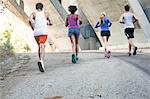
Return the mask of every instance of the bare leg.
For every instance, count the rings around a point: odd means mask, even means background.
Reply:
[[[44,60],[45,52],[45,45],[41,43],[39,46],[39,50],[40,48],[39,52],[40,56],[39,54],[40,58],[39,56],[40,60]]]
[[[129,40],[128,38],[128,42],[134,49],[135,46],[131,38]]]
[[[104,45],[105,49],[104,47],[105,53],[105,57],[110,58],[110,52],[108,44],[109,37],[107,36],[102,36],[102,39],[104,43]]]
[[[41,60],[40,51],[40,45],[38,45],[38,52],[39,60]]]
[[[72,53],[73,51],[72,58],[72,63],[76,63],[76,54],[75,56],[76,52],[76,40],[74,35],[73,34],[70,38],[70,39],[72,43]]]
[[[78,56],[79,50],[79,44],[76,44],[76,56]]]
[[[77,36],[75,36],[76,40],[76,56],[78,60],[79,47],[78,41],[79,37]]]
[[[107,49],[110,53],[110,49],[108,45],[109,36],[107,36],[107,42],[106,40],[107,44]]]
[[[109,39],[109,36],[107,36],[107,43]]]
[[[136,55],[137,48],[134,44],[131,38],[130,39],[129,37],[128,42],[130,45],[130,46],[134,48],[133,56],[134,55]]]
[[[129,46],[129,52],[128,53],[130,57],[131,55],[131,49],[132,47],[130,43],[129,42],[128,48]]]
[[[132,47],[130,43],[129,45],[129,53],[131,53],[131,47]]]
[[[72,43],[72,51],[74,55],[76,52],[76,40],[74,35],[73,34],[70,38],[70,39]]]
[[[107,36],[102,36],[102,38],[104,45],[105,50],[108,51],[107,38]]]

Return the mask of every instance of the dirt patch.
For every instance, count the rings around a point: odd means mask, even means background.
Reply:
[[[30,58],[29,56],[25,55],[17,55],[12,52],[8,51],[4,51],[4,53],[1,52],[0,55],[0,59],[1,57],[0,62],[0,80],[4,80],[7,76],[7,75],[19,70],[23,67],[23,65],[27,64],[29,62]]]

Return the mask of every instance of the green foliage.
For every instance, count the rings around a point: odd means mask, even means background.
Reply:
[[[24,47],[24,48],[27,52],[31,50],[28,44],[27,43]]]
[[[14,31],[11,29],[6,29],[4,33],[3,34],[4,40],[4,44],[3,42],[4,49],[8,50],[12,50],[13,48],[13,47],[10,41],[11,39],[11,33]]]

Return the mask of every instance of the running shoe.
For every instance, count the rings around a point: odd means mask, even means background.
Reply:
[[[106,51],[105,53],[105,57],[109,56],[108,55]]]
[[[138,48],[136,46],[134,49],[133,55],[136,55],[138,53],[136,52]]]
[[[128,55],[131,56],[131,52],[128,52]]]
[[[72,56],[72,63],[76,63],[76,57],[73,53]]]
[[[76,61],[80,60],[79,59],[77,55],[76,56]]]
[[[108,55],[108,54],[105,48],[105,52],[104,53],[106,58]]]
[[[44,64],[43,61],[39,61],[38,63],[39,69],[41,72],[45,72]]]
[[[107,56],[107,58],[110,58],[110,53],[112,52],[108,51]]]
[[[78,59],[80,58],[76,57],[76,61],[80,60]]]

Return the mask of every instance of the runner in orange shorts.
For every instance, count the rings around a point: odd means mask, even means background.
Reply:
[[[48,33],[47,25],[52,25],[49,17],[48,14],[43,11],[43,4],[41,3],[37,3],[36,6],[36,12],[34,12],[30,15],[29,22],[31,26],[34,31],[34,36],[36,41],[38,45],[38,51],[39,59],[38,63],[39,69],[42,73],[43,72],[45,71],[43,60],[44,60],[45,50],[45,43],[47,39]]]

